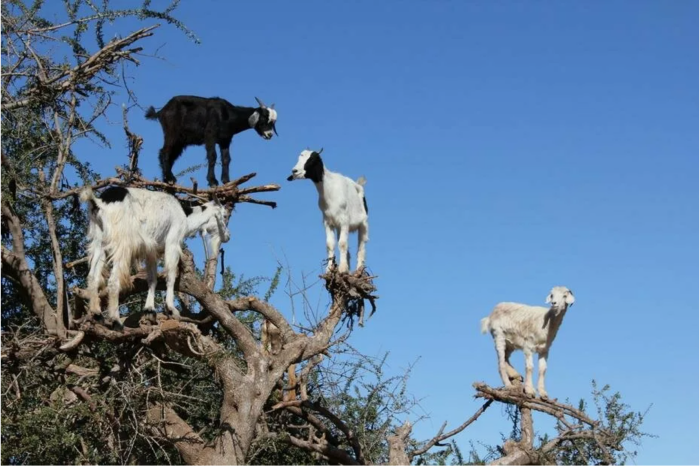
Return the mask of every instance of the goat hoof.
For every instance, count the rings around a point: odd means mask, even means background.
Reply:
[[[118,320],[115,320],[111,321],[110,326],[114,331],[123,332],[124,330],[124,326],[121,321],[117,319]]]
[[[219,183],[218,182],[215,178],[208,178],[207,180],[210,187],[217,187]]]

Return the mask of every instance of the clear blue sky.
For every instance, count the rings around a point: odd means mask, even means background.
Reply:
[[[542,304],[551,286],[563,284],[575,291],[577,302],[566,318],[551,352],[548,392],[559,399],[588,397],[591,378],[612,385],[634,409],[650,409],[644,429],[660,437],[643,441],[637,463],[678,464],[698,463],[698,132],[698,3],[690,1],[632,1],[594,2],[415,1],[407,2],[187,2],[176,13],[203,41],[196,46],[172,27],[164,27],[144,43],[167,60],[144,59],[132,85],[142,105],[163,106],[174,94],[221,96],[236,104],[255,106],[253,95],[277,106],[279,138],[264,142],[252,130],[235,137],[232,148],[231,178],[255,171],[259,183],[280,182],[283,190],[263,197],[279,202],[277,210],[241,204],[231,221],[232,241],[225,246],[229,265],[247,275],[268,275],[285,255],[297,281],[302,274],[318,275],[325,252],[325,238],[312,182],[285,182],[301,149],[323,147],[326,166],[354,178],[365,174],[370,216],[369,266],[376,275],[381,298],[377,314],[350,339],[361,352],[378,355],[390,350],[390,372],[397,373],[419,358],[409,386],[431,418],[414,428],[417,438],[430,438],[445,419],[453,427],[471,415],[480,403],[472,399],[474,380],[500,384],[491,337],[479,334],[479,321],[500,300]],[[131,128],[145,137],[140,166],[148,177],[160,176],[156,157],[163,140],[160,127],[137,111],[131,116]],[[80,154],[106,176],[125,159],[123,136],[118,121],[107,132],[114,142],[111,150],[82,145]],[[466,451],[470,440],[496,443],[508,427],[503,411],[495,407],[457,439]],[[206,160],[203,147],[190,148],[175,166],[175,172]],[[326,293],[319,284],[311,292],[312,302],[326,305]],[[280,291],[273,302],[290,316],[288,299]],[[523,369],[522,353],[514,355],[516,367]],[[205,184],[205,168],[196,175]]]

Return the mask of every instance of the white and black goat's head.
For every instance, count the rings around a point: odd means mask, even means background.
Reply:
[[[292,169],[292,173],[286,180],[291,181],[297,179],[309,179],[316,183],[321,182],[323,178],[324,168],[323,162],[320,156],[323,150],[322,147],[319,151],[305,150],[300,153],[297,163]]]
[[[556,286],[551,289],[549,296],[547,296],[546,301],[547,304],[551,304],[551,307],[557,310],[562,310],[567,308],[567,306],[572,305],[575,301],[574,295],[572,291],[567,288],[563,286]]]
[[[268,108],[259,98],[255,97],[256,100],[259,106],[248,119],[250,127],[255,129],[255,130],[263,139],[268,140],[272,138],[273,134],[278,135],[276,130],[277,112],[274,108],[274,103]]]

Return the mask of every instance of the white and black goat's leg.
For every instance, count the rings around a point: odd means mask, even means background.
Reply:
[[[335,250],[336,240],[334,230],[330,224],[324,219],[324,225],[326,233],[327,262],[326,272],[330,271],[330,270],[333,265],[335,257]]]
[[[180,314],[174,303],[174,289],[175,281],[177,277],[181,250],[179,242],[167,239],[164,255],[164,267],[166,271],[167,280],[166,287],[166,308],[174,318],[179,318]]]
[[[525,366],[526,370],[525,381],[525,392],[531,396],[535,396],[535,391],[533,385],[533,370],[534,366],[533,361],[533,354],[532,350],[526,347],[522,349],[525,357]]]
[[[538,362],[539,367],[538,380],[538,390],[540,397],[544,399],[548,398],[548,394],[545,388],[545,376],[547,368],[548,351],[544,351],[539,353]]]
[[[348,247],[349,229],[348,225],[342,225],[340,228],[338,243],[340,257],[339,272],[343,273],[349,271],[349,256]]]
[[[366,257],[366,244],[368,240],[368,225],[361,225],[358,229],[358,242],[357,265],[356,270],[360,271],[364,269]]]

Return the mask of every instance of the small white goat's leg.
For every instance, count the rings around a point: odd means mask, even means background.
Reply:
[[[335,257],[335,235],[332,227],[324,220],[324,225],[326,232],[326,238],[327,256],[328,262],[327,266],[326,271],[329,271],[332,266],[333,261]]]
[[[107,316],[110,323],[120,325],[121,323],[119,319],[119,304],[120,282],[120,268],[125,266],[129,268],[130,264],[125,265],[117,261],[114,261],[108,283],[108,311]]]
[[[179,310],[174,306],[174,286],[177,276],[180,257],[180,246],[176,243],[174,244],[167,240],[164,257],[164,265],[167,275],[166,302],[166,306],[174,318],[180,318]]]
[[[508,373],[506,368],[507,362],[505,356],[506,345],[505,338],[502,334],[498,333],[493,334],[498,360],[498,365],[499,373],[506,388],[511,387],[512,384],[508,376]]]
[[[531,350],[527,348],[523,348],[523,350],[525,357],[526,376],[525,387],[525,392],[531,396],[535,396],[535,392],[532,379],[533,375],[533,366],[534,368],[533,359],[533,354]]]
[[[149,253],[146,257],[145,261],[147,276],[148,292],[144,308],[147,311],[155,311],[155,292],[157,280],[157,262],[156,257],[153,253]]]
[[[101,244],[94,249],[90,264],[90,269],[88,277],[88,283],[89,303],[88,310],[90,314],[99,315],[101,314],[99,294],[99,288],[103,279],[102,274],[105,261],[104,251]]]
[[[347,225],[343,225],[340,230],[339,238],[338,243],[339,248],[340,258],[339,272],[349,272],[348,247],[349,228]]]
[[[513,352],[513,348],[506,345],[505,359],[506,365],[506,369],[508,376],[510,380],[521,380],[522,376],[515,370],[510,362],[510,357]]]
[[[357,262],[357,266],[356,270],[360,270],[364,267],[365,263],[366,253],[366,245],[368,233],[368,227],[365,225],[361,225],[358,230],[358,247]]]
[[[548,352],[546,351],[539,354],[538,363],[539,367],[538,382],[538,391],[541,398],[548,398],[548,394],[545,389],[545,375],[547,368],[547,364]]]

